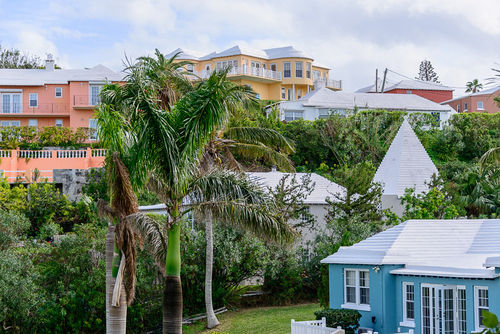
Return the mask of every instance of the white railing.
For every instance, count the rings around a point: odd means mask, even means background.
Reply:
[[[52,158],[52,151],[42,150],[20,150],[18,153],[18,157],[21,158],[29,159],[48,158]]]
[[[328,88],[342,89],[342,82],[341,80],[325,79],[319,78],[314,80],[315,89],[326,86]]]
[[[87,151],[85,150],[58,150],[56,155],[58,159],[59,158],[86,158],[87,156]]]
[[[333,328],[326,327],[326,320],[324,316],[321,320],[305,321],[295,321],[293,318],[291,321],[291,334],[345,334],[345,331],[339,327]]]
[[[230,68],[228,72],[228,76],[245,75],[275,80],[282,80],[281,72],[269,70],[268,69],[243,66],[245,67],[234,67]],[[200,72],[192,72],[199,77],[203,79],[207,78],[212,74],[213,70],[204,70]]]
[[[106,155],[106,150],[104,149],[93,149],[92,152],[92,157],[105,157]]]
[[[0,150],[0,158],[11,157],[11,150]]]

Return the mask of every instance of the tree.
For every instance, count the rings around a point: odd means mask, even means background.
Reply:
[[[421,194],[415,194],[413,189],[406,189],[405,194],[401,200],[401,204],[405,205],[405,210],[402,221],[413,219],[451,219],[459,217],[459,212],[449,197],[436,187],[432,187],[428,192]]]
[[[25,53],[23,53],[17,49],[5,49],[0,46],[0,68],[15,69],[13,68],[28,69],[33,69],[41,67],[41,59],[37,56],[31,56]]]
[[[426,60],[423,60],[420,64],[418,77],[414,78],[416,79],[429,82],[440,83],[439,78],[432,65],[430,61]]]
[[[466,85],[467,88],[465,92],[468,92],[475,93],[482,89],[483,87],[484,86],[480,83],[479,83],[478,79],[474,79],[474,80],[467,82]]]
[[[192,90],[186,89],[187,93],[176,101],[176,92],[183,90],[188,86],[184,77],[178,69],[180,64],[174,62],[174,58],[167,59],[157,50],[155,57],[142,57],[126,68],[127,82],[122,86],[115,86],[108,92],[117,98],[114,108],[120,111],[130,123],[131,165],[142,167],[136,169],[139,173],[133,177],[143,184],[147,184],[165,204],[168,214],[164,224],[167,231],[168,244],[165,259],[165,268],[164,333],[180,333],[182,318],[182,294],[180,272],[180,226],[183,220],[182,201],[191,192],[205,147],[218,129],[224,128],[233,105],[240,103],[246,96],[247,90],[230,82],[226,78],[227,72],[214,73],[206,80],[197,81]],[[278,225],[271,215],[260,227],[266,233],[279,230],[275,235],[281,237],[288,233],[287,227]]]

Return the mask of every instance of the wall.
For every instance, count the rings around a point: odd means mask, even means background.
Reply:
[[[396,333],[396,328],[395,324],[396,320],[396,306],[395,302],[396,292],[394,291],[395,277],[388,273],[392,270],[402,266],[349,265],[329,264],[329,280],[330,308],[341,309],[344,302],[344,268],[359,269],[364,269],[369,270],[369,287],[370,311],[359,311],[362,315],[360,322],[360,327],[370,328],[381,333]],[[371,318],[375,317],[375,323]],[[380,267],[380,271],[375,269]]]
[[[81,198],[82,194],[82,187],[88,183],[89,177],[89,169],[53,169],[53,182],[57,184],[62,184],[62,193],[67,196],[69,200],[73,201],[77,201]]]
[[[467,103],[467,112],[482,112],[495,113],[500,112],[500,106],[494,101],[494,97],[500,97],[500,88],[496,93],[489,95],[482,95],[468,96],[451,101],[446,103],[446,104],[450,106],[457,111],[457,106],[459,106],[460,112],[465,112],[465,103]],[[477,110],[477,102],[482,101],[483,103],[484,110]]]
[[[404,207],[401,203],[401,199],[396,195],[382,195],[381,200],[381,205],[382,209],[389,209],[394,212],[394,213],[400,217],[402,217],[405,208]]]
[[[453,92],[452,90],[448,91],[436,90],[422,90],[402,89],[395,89],[386,91],[384,92],[386,93],[403,94],[407,94],[407,91],[411,91],[413,95],[417,95],[432,101],[439,103],[449,100],[453,98]]]

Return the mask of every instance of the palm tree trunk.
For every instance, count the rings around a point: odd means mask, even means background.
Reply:
[[[164,294],[163,331],[164,334],[182,334],[182,311],[183,307],[182,290],[180,271],[181,264],[180,247],[181,222],[177,222],[168,230],[168,242],[166,260],[166,273]],[[175,210],[172,215],[175,220],[178,215],[178,211]]]
[[[210,329],[215,327],[220,324],[214,312],[212,298],[212,280],[213,258],[213,226],[212,215],[209,210],[206,215],[206,223],[205,227],[206,241],[206,262],[205,285],[205,299],[207,319],[207,327]]]
[[[120,307],[113,307],[112,305],[113,288],[115,283],[117,270],[117,263],[119,263],[119,252],[115,245],[115,226],[110,224],[108,227],[108,232],[106,236],[106,333],[119,334],[126,334],[126,326],[127,306],[125,289],[122,283],[121,286]]]

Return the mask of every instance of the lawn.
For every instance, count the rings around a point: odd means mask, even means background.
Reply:
[[[256,333],[279,334],[290,333],[290,319],[300,320],[314,320],[314,312],[321,309],[319,304],[300,304],[298,305],[279,307],[272,307],[250,308],[227,312],[218,316],[221,324],[217,328],[210,330],[205,329],[206,322],[199,322],[183,328],[183,334],[209,334],[214,333],[245,334]]]

